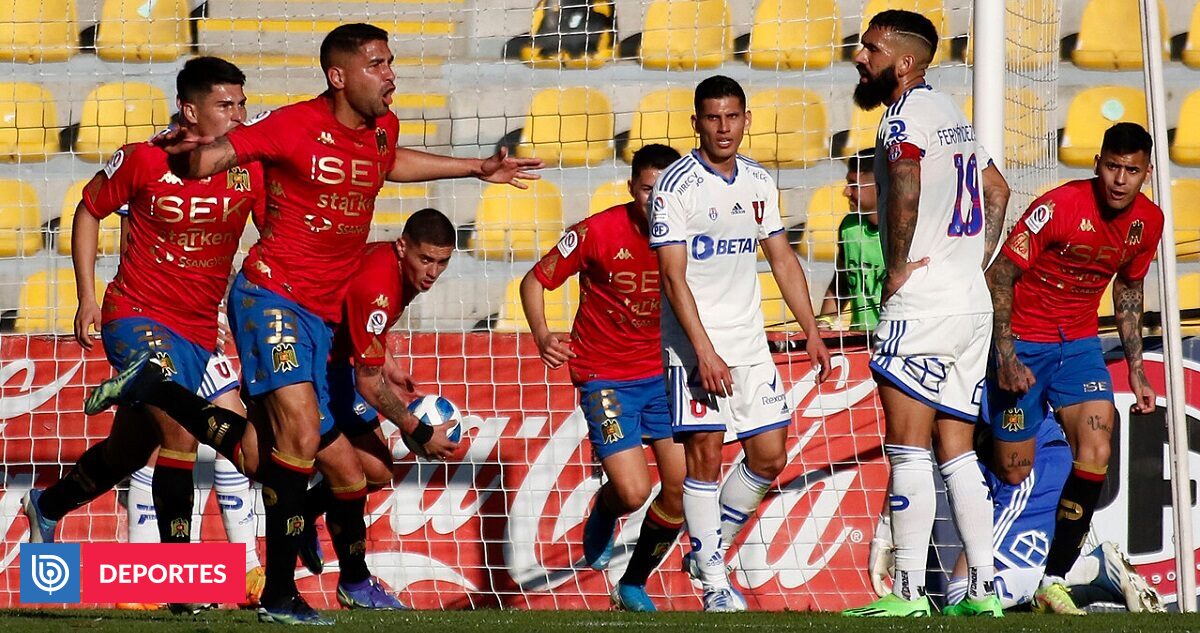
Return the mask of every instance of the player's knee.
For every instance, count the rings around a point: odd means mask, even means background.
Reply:
[[[786,453],[780,451],[767,455],[757,455],[752,457],[748,456],[747,461],[749,467],[752,472],[764,479],[773,480],[778,477],[785,467],[787,462]]]
[[[1095,465],[1105,467],[1108,465],[1111,455],[1111,445],[1106,442],[1093,442],[1091,443],[1082,443],[1077,452],[1075,458],[1077,462]]]
[[[362,464],[364,473],[366,477],[369,491],[373,492],[384,488],[391,483],[392,477],[391,463],[384,464],[376,460],[363,460]]]
[[[613,509],[622,513],[622,514],[631,512],[643,506],[650,497],[651,487],[648,481],[637,481],[615,486],[615,500],[620,507]]]

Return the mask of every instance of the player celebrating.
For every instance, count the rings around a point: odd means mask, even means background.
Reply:
[[[319,443],[320,419],[329,418],[326,373],[333,326],[339,321],[342,296],[365,245],[377,195],[385,180],[408,182],[467,176],[524,187],[522,179],[538,177],[525,170],[541,167],[540,159],[510,159],[503,150],[487,160],[450,158],[397,147],[398,118],[388,109],[396,86],[386,31],[367,24],[345,24],[331,31],[321,44],[320,61],[328,84],[325,94],[260,115],[232,134],[215,138],[182,131],[159,140],[174,155],[173,170],[199,179],[239,164],[262,161],[268,188],[267,212],[261,233],[231,290],[230,315],[248,394],[269,418],[274,447],[257,471],[266,489],[267,581],[259,617],[266,621],[320,623],[324,620],[303,601],[295,587],[293,571],[302,533],[303,500]],[[190,412],[199,424],[214,414],[209,409]]]
[[[1165,223],[1160,209],[1139,191],[1151,171],[1152,138],[1139,124],[1123,122],[1106,130],[1092,179],[1068,182],[1037,199],[1015,226],[987,275],[995,310],[995,373],[989,377],[987,413],[996,436],[994,461],[998,476],[1009,483],[1018,484],[1029,475],[1035,452],[1034,438],[1047,406],[1056,412],[1072,445],[1073,465],[1062,492],[1054,539],[1047,557],[1045,578],[1035,597],[1035,610],[1081,615],[1065,589],[1063,578],[1077,558],[1101,492],[1110,455],[1115,416],[1110,377],[1102,355],[1096,313],[1102,293],[1112,280],[1115,317],[1129,371],[1129,385],[1136,399],[1131,411],[1139,415],[1155,410],[1155,394],[1144,374],[1142,352],[1143,285]]]
[[[265,192],[259,167],[237,168],[210,180],[181,180],[169,172],[166,153],[149,142],[123,146],[85,188],[73,225],[73,258],[79,296],[75,325],[76,338],[85,349],[93,347],[88,328],[103,324],[102,339],[108,359],[118,370],[126,367],[142,352],[151,352],[176,383],[193,393],[203,388],[208,368],[216,361],[217,310],[228,283],[229,271],[249,213],[262,207]],[[124,407],[118,410],[109,437],[88,449],[67,476],[45,491],[31,490],[24,503],[33,542],[52,541],[55,523],[68,512],[88,502],[144,464],[162,438],[152,486],[160,541],[187,542],[190,538],[194,489],[192,471],[196,456],[196,441],[160,410]],[[180,128],[201,135],[221,134],[241,124],[245,117],[244,75],[236,66],[212,56],[190,60],[177,77]],[[116,279],[108,287],[102,311],[93,295],[99,220],[129,204],[129,236]],[[221,389],[203,389],[204,396],[240,410],[235,380]],[[147,416],[157,424],[160,436],[146,433],[142,426]],[[164,266],[169,271],[170,285],[161,283]]]
[[[681,488],[685,473],[683,451],[672,439],[669,409],[663,381],[659,321],[661,298],[658,267],[648,243],[649,232],[646,205],[661,171],[680,158],[678,151],[655,143],[638,149],[633,158],[628,189],[634,200],[589,217],[567,230],[561,240],[525,276],[521,284],[522,305],[544,363],[553,370],[567,363],[588,423],[590,442],[609,480],[600,489],[584,530],[584,557],[594,569],[606,568],[611,552],[617,518],[641,507],[649,497],[652,484],[642,443],[652,445],[661,479],[661,492],[649,506],[630,563],[611,596],[617,606],[632,611],[657,611],[645,590],[646,580],[677,538],[682,524]],[[581,277],[580,303],[569,338],[549,331],[545,317],[544,290],[557,288],[577,272]]]
[[[851,315],[851,330],[874,330],[878,323],[879,305],[885,270],[879,235],[873,149],[865,149],[847,160],[846,186],[843,192],[849,203],[850,211],[838,226],[837,252],[834,277],[825,293],[818,324],[823,328],[831,327],[841,311],[842,303],[849,303]]]
[[[850,616],[927,616],[932,606],[924,594],[927,552],[936,512],[930,449],[936,426],[938,461],[966,553],[970,580],[966,598],[949,614],[1003,616],[992,587],[991,506],[973,446],[973,434],[985,372],[992,314],[982,269],[999,238],[1009,193],[1006,182],[975,139],[973,128],[949,96],[935,91],[924,79],[938,40],[936,29],[926,17],[909,11],[889,10],[873,16],[855,59],[861,78],[853,97],[864,110],[887,104],[877,135],[876,168],[886,277],[871,366],[886,419],[885,450],[890,466],[890,500],[896,544],[896,580],[892,594],[864,607],[844,611]],[[980,183],[984,186],[986,209],[981,208]]]
[[[701,82],[695,91],[693,124],[701,145],[663,171],[654,189],[650,244],[656,250],[666,303],[662,309],[661,328],[674,435],[684,444],[687,477],[683,485],[683,507],[692,546],[691,560],[704,589],[705,611],[744,611],[746,603],[730,585],[725,566],[725,552],[787,462],[785,444],[791,418],[784,387],[769,352],[763,326],[755,244],[761,244],[786,303],[807,335],[806,349],[823,380],[829,371],[829,354],[819,336],[804,274],[785,237],[778,206],[778,192],[768,171],[737,152],[751,117],[741,85],[726,76],[713,76]],[[727,432],[740,441],[746,456],[720,487],[721,449]]]

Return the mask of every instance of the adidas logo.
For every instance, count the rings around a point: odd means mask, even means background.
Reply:
[[[165,183],[169,184],[182,186],[184,184],[182,180],[172,172],[168,171],[162,175],[158,181],[160,183]]]
[[[743,208],[739,203],[735,203],[730,215],[738,215],[746,213]]]
[[[330,146],[334,145],[334,141],[331,134],[326,131],[322,131],[319,135],[317,139],[318,142]]]
[[[613,257],[614,260],[628,260],[633,259],[633,255],[629,252],[627,248],[622,247]]]

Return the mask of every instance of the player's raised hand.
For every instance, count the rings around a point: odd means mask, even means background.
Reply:
[[[91,350],[94,344],[89,334],[89,327],[94,330],[99,331],[101,320],[101,310],[98,304],[92,300],[80,303],[74,319],[74,333],[76,341],[86,350]]]
[[[1156,408],[1156,394],[1146,378],[1144,372],[1141,368],[1137,368],[1130,371],[1129,382],[1132,392],[1136,399],[1130,408],[1131,413],[1136,414],[1146,414],[1153,413]]]
[[[182,127],[177,126],[155,135],[150,142],[159,147],[169,154],[174,155],[189,152],[201,146],[212,144],[216,138],[212,136],[200,136]]]
[[[1005,354],[1000,354],[997,361],[997,380],[1001,389],[1014,394],[1022,395],[1028,392],[1036,383],[1036,379],[1032,371],[1014,355],[1006,358]]]
[[[732,395],[734,385],[730,369],[725,362],[713,349],[703,354],[697,352],[698,367],[702,385],[706,392],[721,397],[728,397]]]
[[[429,441],[424,444],[423,447],[427,455],[431,458],[445,461],[454,455],[458,448],[458,443],[450,440],[446,434],[444,426],[433,426],[433,434]]]
[[[543,167],[543,160],[536,158],[521,158],[509,157],[507,147],[501,147],[495,154],[481,163],[479,178],[487,182],[509,184],[520,189],[528,189],[528,185],[522,181],[541,179],[540,174],[529,172]]]
[[[917,261],[906,263],[904,269],[898,273],[889,272],[885,280],[881,303],[884,303],[899,290],[915,270],[922,268],[928,265],[930,261],[929,257],[925,257]]]
[[[831,355],[827,347],[820,337],[809,337],[806,341],[806,351],[811,362],[819,367],[818,378],[818,383],[825,382],[831,371]]]
[[[547,333],[543,336],[535,338],[542,361],[549,369],[556,369],[560,367],[570,359],[576,357],[576,353],[570,348],[570,340],[569,336],[552,333]]]

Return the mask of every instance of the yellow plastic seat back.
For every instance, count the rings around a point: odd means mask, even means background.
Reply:
[[[748,61],[752,67],[767,70],[814,70],[828,67],[838,58],[842,44],[839,12],[835,0],[760,0],[750,35]]]
[[[35,189],[28,183],[17,180],[0,180],[0,257],[20,257],[33,255],[41,249],[43,238],[41,227],[41,209]]]
[[[73,56],[79,49],[79,35],[75,0],[0,0],[0,61],[24,63],[62,62]]]
[[[655,143],[665,144],[684,154],[697,147],[696,136],[691,120],[694,110],[694,90],[683,88],[670,88],[651,92],[642,97],[634,114],[628,141],[621,158],[627,163],[631,163],[633,154],[643,146]]]
[[[539,0],[533,11],[530,44],[521,49],[519,55],[522,60],[536,68],[556,68],[581,69],[597,68],[614,58],[617,38],[615,4],[610,0]]]
[[[830,157],[828,144],[829,134],[826,109],[823,99],[814,91],[798,88],[780,88],[760,91],[750,96],[748,106],[752,116],[750,128],[746,136],[745,154],[764,165],[787,167],[804,167]]]
[[[156,87],[140,82],[121,82],[101,85],[88,94],[82,108],[82,116],[75,150],[79,157],[91,161],[99,162],[105,160],[117,149],[127,143],[147,140],[169,123],[167,101],[162,91]]]
[[[56,251],[60,254],[65,255],[72,255],[73,222],[75,213],[82,196],[83,187],[91,180],[80,180],[73,184],[63,199],[60,217],[59,234]],[[120,241],[121,217],[114,212],[101,220],[98,242],[98,255],[115,255],[120,253]]]
[[[27,162],[42,161],[58,151],[59,128],[55,100],[45,87],[35,83],[17,82],[13,83],[0,83],[0,160],[7,162]]]
[[[645,68],[664,70],[693,70],[717,68],[728,58],[733,46],[733,36],[730,15],[724,0],[653,0],[647,10],[641,41],[641,61]]]
[[[105,0],[96,34],[96,53],[102,60],[117,62],[165,62],[172,61],[189,52],[191,42],[188,0]]]
[[[557,186],[545,180],[529,181],[530,189],[520,190],[505,184],[494,184],[484,188],[475,219],[475,231],[470,243],[477,258],[496,260],[535,260],[557,243],[563,229],[562,196]]]
[[[631,202],[633,198],[629,193],[627,181],[617,180],[600,185],[590,196],[588,215],[594,215],[615,206]]]
[[[1178,164],[1191,167],[1200,166],[1200,89],[1190,93],[1184,100],[1181,106],[1178,123],[1173,140],[1170,147],[1170,153],[1172,161]]]
[[[19,296],[16,330],[21,333],[42,334],[58,333],[64,334],[73,332],[73,322],[78,303],[74,273],[70,265],[50,271],[43,270],[35,273],[24,281]],[[95,289],[97,299],[103,298],[106,284],[97,277]]]
[[[1142,68],[1142,39],[1140,27],[1139,3],[1131,0],[1089,0],[1084,10],[1075,48],[1071,53],[1071,59],[1077,67],[1095,70],[1136,70]],[[1169,45],[1165,6],[1158,2],[1162,39],[1163,59],[1169,58]]]
[[[1101,86],[1085,89],[1077,94],[1070,104],[1059,150],[1059,159],[1065,164],[1072,167],[1091,168],[1094,163],[1094,158],[1099,152],[1104,132],[1116,122],[1131,121],[1147,127],[1147,116],[1144,94],[1140,89],[1124,86]]]
[[[804,234],[798,246],[798,250],[802,257],[811,261],[833,262],[836,257],[838,242],[838,226],[849,211],[849,204],[843,193],[845,187],[844,183],[834,183],[820,187],[814,192],[809,202]]]
[[[577,276],[572,276],[559,288],[544,293],[545,316],[549,330],[553,332],[570,332],[574,316],[578,305],[579,285]],[[521,276],[511,280],[506,286],[504,300],[496,323],[492,330],[500,332],[529,332],[530,329],[524,314],[520,294]]]
[[[575,166],[590,166],[612,158],[613,152],[614,123],[612,107],[604,93],[590,88],[575,87],[571,88],[553,88],[540,91],[535,95],[517,149],[517,155],[523,157],[540,157],[548,165]]]

